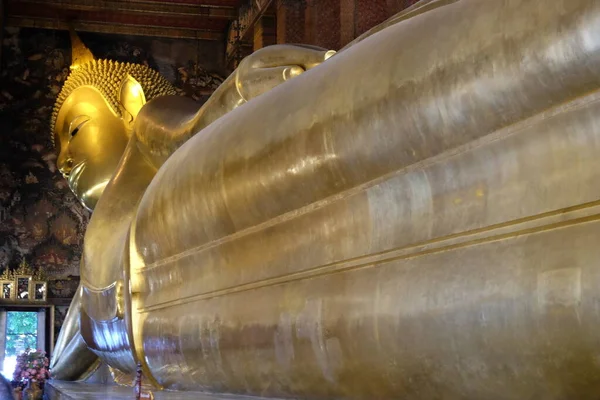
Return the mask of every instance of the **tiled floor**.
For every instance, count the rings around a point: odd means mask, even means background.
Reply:
[[[132,388],[117,386],[112,386],[97,384],[70,382],[51,381],[46,383],[45,394],[45,400],[131,400],[135,398]],[[179,392],[153,391],[156,400],[259,400],[262,398],[244,396],[222,395],[214,395],[196,392]]]

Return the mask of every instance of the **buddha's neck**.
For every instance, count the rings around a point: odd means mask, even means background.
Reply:
[[[157,171],[143,156],[137,147],[135,135],[130,140],[116,172],[104,191],[93,213],[85,235],[84,244],[84,258],[81,269],[82,282],[88,286],[98,289],[106,287],[121,278],[123,265],[121,258],[127,242],[126,237],[139,202]]]

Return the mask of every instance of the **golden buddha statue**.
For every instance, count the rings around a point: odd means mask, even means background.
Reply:
[[[157,387],[277,397],[383,399],[452,399],[595,398],[600,388],[597,331],[600,325],[598,309],[600,206],[600,102],[600,3],[592,0],[422,1],[364,35],[336,54],[308,47],[278,46],[263,49],[246,59],[199,111],[189,100],[173,96],[162,78],[140,67],[95,61],[84,51],[57,104],[52,127],[60,150],[59,165],[74,192],[93,212],[85,238],[79,289],[58,342],[52,368],[55,379],[77,379],[87,375],[99,358],[123,374],[133,374],[137,361]]]

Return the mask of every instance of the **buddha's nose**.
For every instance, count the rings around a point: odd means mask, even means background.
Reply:
[[[66,179],[69,175],[73,166],[73,159],[69,156],[71,155],[64,153],[66,152],[61,152],[58,157],[57,162],[57,166],[60,172],[63,176]]]

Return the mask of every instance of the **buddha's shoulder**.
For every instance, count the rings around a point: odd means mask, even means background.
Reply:
[[[153,99],[143,106],[136,118],[133,128],[141,151],[159,167],[163,164],[172,153],[192,136],[193,121],[200,108],[200,104],[191,99],[179,96],[169,95]]]
[[[199,111],[200,104],[189,98],[175,95],[167,95],[155,98],[151,100],[143,106],[136,118],[135,127],[143,129],[144,127],[155,126],[160,126],[165,133],[176,129],[184,122],[188,121]]]

